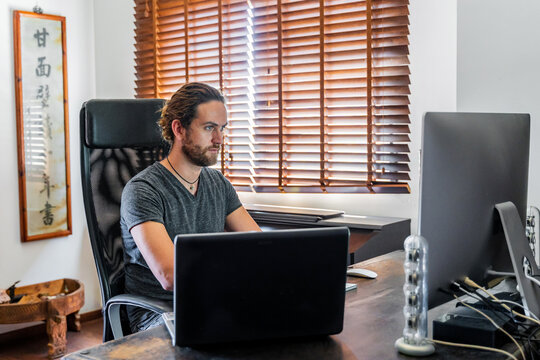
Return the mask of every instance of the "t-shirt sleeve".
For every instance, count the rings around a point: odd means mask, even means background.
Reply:
[[[133,226],[149,221],[154,221],[164,224],[164,208],[159,195],[154,187],[149,182],[142,180],[136,179],[129,182],[123,190],[121,202],[121,216],[129,232]]]
[[[228,179],[226,179],[222,174],[222,179],[224,183],[225,190],[226,204],[226,214],[227,216],[239,208],[242,204],[235,189]]]

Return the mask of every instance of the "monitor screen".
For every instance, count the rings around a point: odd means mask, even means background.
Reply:
[[[467,276],[480,283],[485,280],[487,270],[513,272],[512,265],[502,227],[494,206],[498,203],[510,201],[517,206],[523,225],[526,218],[529,148],[530,116],[526,114],[466,113],[440,113],[430,112],[425,114],[424,121],[422,148],[419,232],[428,242],[428,307],[432,307],[452,299],[449,295],[438,289],[447,289],[452,282]]]

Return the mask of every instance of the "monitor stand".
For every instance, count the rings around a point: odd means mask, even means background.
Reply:
[[[540,315],[540,286],[534,277],[539,275],[540,271],[536,264],[535,259],[526,236],[525,230],[516,207],[512,202],[506,202],[495,205],[495,207],[499,212],[510,255],[512,263],[522,298],[523,306],[535,315]]]

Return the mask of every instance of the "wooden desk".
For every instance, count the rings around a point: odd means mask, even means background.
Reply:
[[[309,339],[226,345],[198,348],[186,348],[173,347],[168,332],[164,326],[155,328],[69,355],[65,359],[172,359],[195,360],[218,359],[222,360],[231,359],[239,360],[248,359],[328,359],[332,360],[377,359],[387,360],[412,358],[398,354],[394,348],[394,341],[401,336],[404,320],[402,313],[404,298],[402,290],[403,280],[403,251],[398,251],[364,262],[357,265],[376,271],[379,276],[374,280],[351,278],[347,281],[358,283],[358,288],[347,293],[346,298],[344,328],[343,332],[335,336],[330,336],[314,339]],[[437,346],[437,353],[424,359],[505,359],[505,356],[496,353],[441,346]]]

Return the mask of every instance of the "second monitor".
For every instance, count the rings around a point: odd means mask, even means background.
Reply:
[[[419,232],[428,242],[428,296],[430,308],[450,300],[450,296],[438,289],[448,290],[449,283],[467,276],[480,283],[485,279],[487,270],[513,272],[512,265],[503,231],[495,209],[496,204],[508,201],[515,203],[523,222],[526,214],[529,154],[530,115],[525,114],[469,113],[444,113],[428,112],[424,118],[421,172],[421,190]]]

